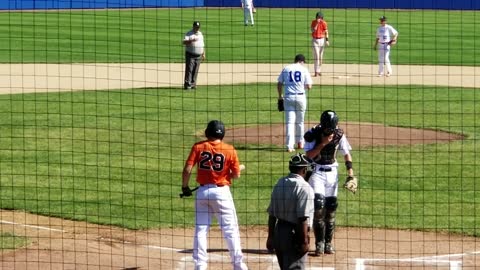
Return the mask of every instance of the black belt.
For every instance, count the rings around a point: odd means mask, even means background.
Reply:
[[[194,57],[199,57],[202,55],[200,54],[196,54],[186,51],[187,54]]]
[[[202,187],[206,185],[216,185],[218,187],[223,187],[226,185],[216,184],[200,184],[201,187],[202,185]]]
[[[288,95],[304,95],[304,93],[287,93],[289,94],[285,94]]]
[[[277,224],[282,225],[295,226],[297,225],[291,222],[280,219],[277,219]]]
[[[332,170],[332,168],[330,167],[319,167],[315,169],[318,171],[329,172],[333,171]]]

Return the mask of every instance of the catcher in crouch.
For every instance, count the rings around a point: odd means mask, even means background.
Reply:
[[[336,159],[337,150],[340,150],[343,155],[348,175],[344,187],[355,194],[357,187],[357,179],[354,175],[352,164],[352,158],[350,153],[351,147],[342,129],[338,128],[338,116],[334,111],[328,110],[322,113],[319,125],[312,128],[304,134],[306,155],[313,160],[315,165],[312,176],[310,177],[309,182],[314,191],[314,210],[313,227],[315,238],[315,257],[324,254],[334,254],[335,252],[332,242],[335,226],[335,213],[338,205],[337,201],[338,185],[338,163]]]

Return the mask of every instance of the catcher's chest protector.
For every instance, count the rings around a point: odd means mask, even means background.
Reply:
[[[336,153],[340,140],[345,132],[341,129],[335,129],[334,133],[334,137],[333,140],[322,149],[319,155],[318,155],[313,159],[317,164],[324,165],[332,164],[336,161],[335,160]]]

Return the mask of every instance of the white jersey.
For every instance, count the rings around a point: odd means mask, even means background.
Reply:
[[[193,54],[198,55],[202,55],[204,52],[204,46],[205,48],[203,34],[199,31],[196,32],[196,33],[192,30],[185,34],[184,41],[188,41],[193,40],[193,42],[189,44],[186,45],[186,51]]]
[[[289,65],[284,68],[278,78],[278,82],[283,84],[285,88],[284,89],[284,95],[293,95],[301,93],[305,93],[305,85],[312,85],[312,79],[308,69],[300,63],[295,63]]]
[[[391,26],[392,25],[385,24],[385,26],[382,26],[378,27],[376,34],[376,36],[379,40],[379,43],[387,43],[391,41],[394,36],[398,35],[398,31]]]
[[[246,8],[252,8],[253,6],[253,0],[242,0],[243,7]]]

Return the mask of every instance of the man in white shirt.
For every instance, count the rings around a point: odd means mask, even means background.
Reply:
[[[295,56],[294,63],[284,67],[278,78],[277,89],[279,100],[284,100],[286,127],[286,146],[288,152],[294,152],[295,144],[297,144],[297,149],[303,149],[304,141],[303,137],[304,131],[304,119],[307,106],[306,91],[312,89],[312,79],[308,69],[304,66],[305,62],[305,55],[299,54]]]
[[[183,44],[185,45],[185,60],[186,62],[185,69],[184,88],[185,90],[196,89],[197,76],[198,74],[200,64],[205,58],[204,39],[203,34],[199,31],[200,27],[200,22],[196,21],[193,24],[192,30],[186,33],[183,40]]]
[[[386,68],[386,72],[385,76],[390,77],[392,74],[392,69],[389,57],[391,45],[396,44],[398,36],[398,31],[391,26],[392,25],[387,24],[387,17],[383,16],[379,18],[381,26],[377,28],[375,44],[374,45],[374,50],[377,50],[377,46],[378,44],[378,54],[379,64],[378,75],[379,77],[384,76],[384,65]]]

